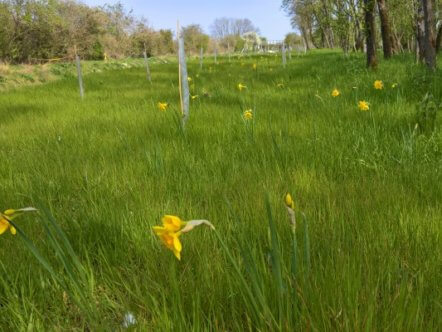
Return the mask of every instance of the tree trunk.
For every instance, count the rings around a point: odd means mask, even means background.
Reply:
[[[375,69],[377,65],[376,52],[376,46],[375,23],[375,15],[374,17],[375,0],[364,0],[365,22],[366,44],[367,52],[367,67]]]
[[[439,27],[439,28],[436,40],[436,52],[437,54],[440,50],[441,45],[442,41],[442,23]]]
[[[425,62],[427,66],[430,70],[436,70],[436,46],[435,23],[435,5],[433,0],[422,0],[423,9],[424,13],[424,25],[425,29],[424,42],[424,48]]]
[[[387,59],[391,57],[392,55],[391,32],[389,19],[388,10],[385,3],[385,0],[377,0],[378,7],[380,18],[381,24],[381,28],[383,47],[384,58]]]
[[[318,48],[316,49],[320,48],[317,43],[316,43],[312,33],[312,30],[311,25],[308,29],[308,34],[311,42],[314,48]]]
[[[417,56],[416,61],[419,62],[423,62],[424,58],[425,51],[424,40],[425,31],[424,22],[424,15],[422,2],[421,0],[417,0],[416,17],[416,40],[417,44],[416,51]]]
[[[333,30],[330,23],[330,16],[327,3],[326,0],[322,0],[322,7],[324,16],[323,29],[325,36],[326,41],[329,48],[334,48],[334,37]]]
[[[310,50],[310,45],[308,39],[307,33],[305,27],[301,26],[301,34],[304,41],[304,44],[307,51]]]

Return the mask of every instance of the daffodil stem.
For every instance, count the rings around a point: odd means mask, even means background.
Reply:
[[[305,246],[304,250],[306,265],[306,274],[308,275],[310,271],[311,264],[310,253],[310,241],[309,236],[308,221],[304,213],[302,213],[304,221],[304,238]]]
[[[295,212],[292,208],[287,206],[287,210],[289,217],[290,222],[292,227],[292,230],[293,234],[296,234],[296,217]]]
[[[287,206],[288,216],[289,214],[289,220],[291,224],[291,226],[293,237],[293,245],[292,266],[292,273],[294,278],[296,277],[296,273],[297,255],[297,249],[296,228],[296,216],[295,212],[292,208]]]

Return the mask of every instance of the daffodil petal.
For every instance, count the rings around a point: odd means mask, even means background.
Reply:
[[[181,220],[179,217],[170,215],[165,215],[162,219],[163,225],[166,230],[175,232],[179,230],[185,223],[181,221]]]
[[[174,250],[178,251],[179,252],[183,251],[182,250],[182,245],[178,237],[178,235],[174,236],[173,240],[173,244]]]
[[[0,219],[0,235],[4,233],[8,228],[9,226],[9,222],[4,219]]]
[[[11,224],[10,229],[10,231],[12,235],[16,235],[17,231],[16,232],[15,226],[14,228]]]
[[[166,229],[164,227],[160,226],[153,226],[153,231],[158,235],[160,235],[166,232]]]

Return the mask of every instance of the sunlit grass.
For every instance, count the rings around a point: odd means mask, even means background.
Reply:
[[[436,330],[441,323],[441,311],[442,140],[440,115],[433,132],[423,135],[416,128],[416,107],[428,91],[440,102],[442,98],[442,80],[440,72],[431,77],[422,67],[414,66],[412,56],[401,56],[380,64],[377,72],[365,71],[363,55],[345,55],[331,51],[292,56],[283,70],[280,56],[233,57],[231,62],[222,57],[207,60],[200,72],[198,58],[188,62],[190,93],[199,97],[190,101],[190,118],[183,132],[179,118],[178,71],[176,63],[156,63],[151,65],[152,85],[147,80],[143,67],[85,75],[85,98],[81,102],[75,77],[39,86],[3,93],[0,97],[1,208],[47,205],[87,274],[87,291],[96,310],[93,323],[33,256],[20,238],[7,233],[1,235],[0,326],[6,330],[82,329],[100,326],[119,329],[127,312],[133,313],[139,330],[245,330],[254,328],[292,330]],[[182,241],[181,262],[162,245],[152,230],[166,213],[188,220],[206,218],[216,227],[216,233],[198,228]],[[64,281],[66,270],[53,249],[38,217],[25,215],[16,222]],[[296,276],[293,272],[293,234],[283,197],[290,191],[297,213],[296,242]],[[370,103],[368,112],[357,109],[361,99]],[[383,90],[374,89],[376,79],[383,82]],[[244,121],[245,110],[254,110],[250,119]],[[168,103],[166,109],[160,112],[158,103]],[[330,95],[334,89],[340,90],[338,98]]]

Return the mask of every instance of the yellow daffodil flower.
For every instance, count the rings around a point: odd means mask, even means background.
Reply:
[[[10,221],[22,214],[26,212],[30,212],[37,211],[35,208],[29,207],[27,208],[18,209],[16,210],[12,209],[8,209],[2,213],[0,213],[0,235],[2,234],[9,229],[11,233],[11,234],[15,235],[16,233],[16,229],[11,225]]]
[[[369,103],[363,100],[358,102],[358,108],[362,111],[368,111],[369,109]]]
[[[160,238],[164,245],[174,253],[175,257],[179,260],[181,259],[182,244],[179,238],[182,234],[190,231],[201,224],[205,224],[209,226],[214,229],[213,225],[209,221],[205,220],[193,220],[186,222],[181,220],[179,217],[171,215],[165,215],[162,219],[162,226],[154,226],[153,230],[158,237]]]
[[[294,205],[294,202],[290,194],[291,193],[287,193],[285,196],[285,200],[284,200],[287,207],[291,208],[293,211],[295,207]]]
[[[245,111],[244,110],[243,117],[246,120],[251,120],[253,118],[253,114],[252,109],[249,109]]]
[[[158,104],[157,105],[159,110],[164,112],[164,110],[165,112],[168,106],[168,103],[164,102],[158,102]]]
[[[333,98],[334,97],[338,97],[340,95],[340,91],[338,89],[334,89],[331,94]]]
[[[181,232],[168,231],[165,227],[158,226],[154,226],[153,229],[156,235],[158,235],[165,246],[172,251],[178,260],[182,259],[181,258],[182,245],[179,239]]]
[[[240,82],[237,86],[240,92],[241,90],[242,92],[242,90],[247,88],[247,86],[241,83]]]
[[[16,211],[12,209],[8,209],[2,214],[0,214],[0,234],[3,234],[6,230],[10,229],[11,234],[15,235],[16,234],[16,230],[9,222],[12,218],[13,220],[13,215],[15,212]]]
[[[380,80],[376,80],[374,83],[374,88],[377,90],[382,90],[384,86],[382,81]]]

